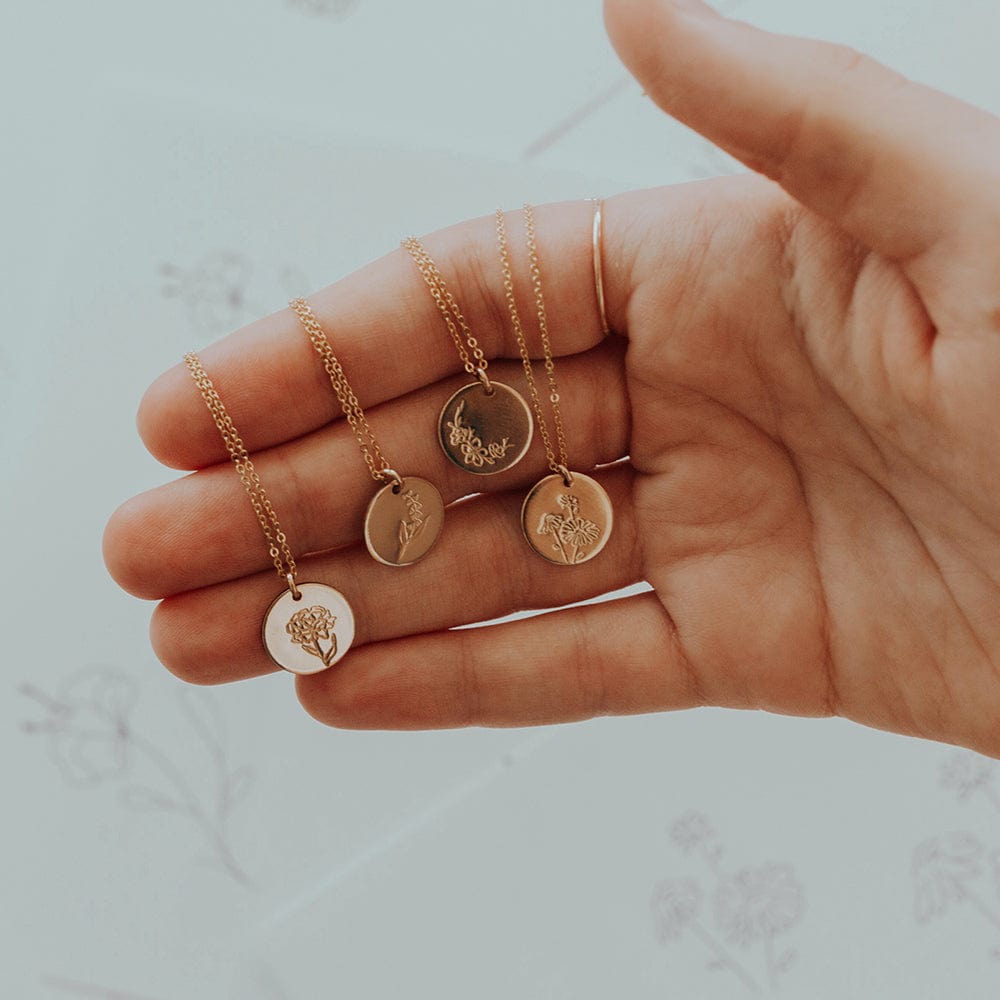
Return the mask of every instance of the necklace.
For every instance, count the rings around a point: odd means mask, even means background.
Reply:
[[[313,674],[332,666],[344,656],[353,642],[355,629],[353,613],[347,601],[339,591],[323,583],[296,583],[296,564],[285,534],[246,449],[213,384],[195,353],[189,352],[184,359],[217,426],[258,519],[277,573],[288,586],[271,604],[263,617],[262,638],[266,652],[279,667],[296,674]]]
[[[555,438],[555,446],[543,411],[523,328],[515,301],[512,272],[503,211],[496,210],[497,238],[508,308],[519,348],[539,431],[542,437],[551,474],[544,477],[530,490],[522,505],[521,520],[524,537],[537,555],[557,565],[577,565],[593,559],[605,546],[613,528],[613,510],[607,493],[593,478],[568,469],[567,446],[547,322],[532,205],[525,204],[523,209],[527,249],[544,360]]]
[[[419,477],[401,477],[386,461],[362,409],[324,332],[306,300],[296,297],[290,303],[321,359],[344,413],[357,439],[368,470],[376,482],[383,484],[370,501],[365,515],[364,536],[368,551],[375,560],[387,566],[403,566],[413,564],[427,554],[439,536],[444,520],[444,504],[440,493],[432,483]]]
[[[523,397],[508,385],[490,380],[487,374],[488,362],[439,270],[418,239],[410,237],[401,242],[419,269],[439,309],[467,373],[476,377],[477,381],[465,385],[450,397],[441,410],[438,423],[438,438],[445,455],[458,467],[477,475],[495,474],[513,467],[527,452],[532,436],[532,414]]]

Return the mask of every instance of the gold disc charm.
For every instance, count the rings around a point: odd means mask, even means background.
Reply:
[[[273,661],[284,670],[301,675],[318,673],[334,665],[347,653],[354,639],[355,629],[353,612],[344,596],[334,588],[318,583],[305,583],[297,586],[301,597],[296,601],[290,590],[283,591],[273,602],[265,615],[262,630],[264,646]]]
[[[438,490],[427,480],[416,477],[406,477],[398,481],[385,486],[374,495],[366,511],[364,532],[366,545],[373,558],[387,566],[404,566],[414,563],[426,555],[437,539],[444,522],[444,503]]]
[[[546,560],[558,565],[577,565],[588,561],[600,553],[610,537],[613,525],[613,510],[607,493],[594,479],[579,473],[570,473],[571,484],[567,486],[563,475],[555,474],[545,477],[534,486],[525,499],[521,513],[522,531],[530,546]]]
[[[442,410],[439,420],[439,441],[447,457],[460,468],[478,475],[495,474],[514,466],[527,451],[531,441],[533,425],[531,411],[521,395],[505,384],[491,381],[489,391],[479,381],[464,386],[449,399]]]

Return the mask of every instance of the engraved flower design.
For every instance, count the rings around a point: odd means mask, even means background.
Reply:
[[[409,544],[419,535],[425,523],[423,505],[417,492],[410,488],[401,494],[407,509],[407,519],[399,522],[398,532],[397,536],[398,540],[397,562],[402,562]]]
[[[286,630],[292,642],[299,645],[308,653],[321,659],[326,666],[331,666],[337,655],[337,640],[334,630],[337,619],[333,613],[321,605],[315,605],[296,612],[286,625]],[[329,640],[330,644],[325,650],[320,644],[321,640]]]
[[[693,923],[698,913],[702,899],[701,890],[693,878],[677,878],[662,881],[655,886],[651,901],[651,907],[657,938],[663,944],[680,938],[684,930]]]
[[[550,535],[553,540],[553,549],[558,552],[562,561],[570,566],[580,562],[587,556],[587,550],[601,537],[601,529],[596,523],[580,516],[580,499],[573,494],[560,494],[557,498],[557,503],[565,513],[561,514],[546,512],[540,519],[536,532],[541,535]]]
[[[760,940],[765,940],[789,929],[800,919],[804,910],[804,900],[801,887],[790,865],[769,863],[757,868],[744,868],[722,879],[715,894],[714,905],[716,921],[731,943],[746,947]]]
[[[460,447],[463,463],[476,468],[481,468],[485,465],[494,465],[498,459],[504,458],[511,445],[510,439],[505,437],[499,442],[495,442],[485,445],[472,426],[465,423],[462,418],[465,407],[464,398],[456,408],[453,419],[445,424],[450,430],[449,441],[451,445]]]

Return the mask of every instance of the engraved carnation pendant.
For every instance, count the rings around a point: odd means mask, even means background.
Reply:
[[[545,477],[534,486],[523,502],[521,520],[524,537],[537,554],[553,564],[566,566],[579,565],[592,559],[601,552],[611,535],[613,524],[613,511],[607,492],[590,476],[570,472],[571,484],[567,485],[562,475],[556,474]]]
[[[334,588],[318,583],[298,584],[299,597],[297,601],[289,590],[284,590],[273,602],[265,615],[262,630],[264,646],[272,660],[284,670],[301,675],[318,673],[334,665],[347,653],[354,639],[355,627],[353,612],[344,596]]]
[[[533,423],[530,409],[522,396],[512,388],[502,383],[491,381],[489,391],[479,381],[465,385],[450,398],[441,411],[438,431],[439,441],[446,456],[458,467],[476,475],[496,474],[512,467],[525,455],[531,442]]]
[[[399,567],[413,564],[427,554],[439,536],[444,522],[444,503],[438,490],[429,481],[416,477],[408,476],[379,490],[370,502],[365,516],[364,535],[367,548],[372,557],[384,565]]]

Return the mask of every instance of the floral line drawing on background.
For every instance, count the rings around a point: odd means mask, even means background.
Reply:
[[[165,262],[159,270],[163,281],[162,293],[165,298],[177,298],[185,304],[191,324],[196,331],[207,336],[217,336],[271,311],[249,297],[250,285],[260,286],[257,270],[247,256],[233,251],[222,250],[209,253],[189,268]],[[309,285],[304,276],[293,267],[279,268],[277,283],[288,299],[297,295]]]
[[[297,12],[312,16],[341,20],[349,16],[360,4],[360,0],[285,0],[286,7]]]
[[[178,707],[206,752],[214,771],[216,791],[213,800],[204,804],[187,775],[156,744],[142,735],[132,722],[139,695],[138,684],[124,672],[107,666],[92,666],[69,676],[52,695],[31,682],[20,685],[19,692],[44,712],[44,716],[21,723],[23,732],[45,738],[49,754],[67,785],[83,790],[121,781],[118,798],[123,807],[138,811],[160,811],[188,819],[200,830],[210,848],[212,862],[240,884],[251,888],[252,880],[234,857],[227,830],[233,811],[253,786],[254,772],[248,765],[231,769],[227,757],[224,723],[213,698],[206,692],[178,691]],[[155,784],[133,776],[140,761],[153,773]]]
[[[911,861],[911,875],[913,882],[913,914],[917,923],[926,926],[934,920],[946,917],[962,904],[964,909],[976,912],[997,931],[996,941],[988,953],[992,959],[1000,961],[1000,847],[989,847],[985,839],[966,829],[927,837],[914,848]],[[985,802],[1000,813],[1000,796],[993,784],[999,769],[994,761],[969,751],[953,751],[943,760],[939,770],[939,788],[954,794],[956,801],[964,806],[974,802]]]
[[[66,994],[81,997],[89,997],[95,1000],[153,1000],[146,996],[85,983],[56,976],[47,975],[42,977],[42,985]]]
[[[791,864],[771,862],[729,870],[724,865],[725,849],[706,815],[692,810],[675,821],[670,830],[670,840],[681,852],[702,862],[708,867],[708,887],[692,876],[666,878],[655,885],[650,903],[656,937],[666,947],[689,934],[702,942],[710,954],[707,968],[712,971],[728,972],[737,978],[750,993],[759,994],[766,988],[773,993],[798,955],[793,948],[776,949],[776,939],[800,923],[805,910],[805,897]],[[756,948],[756,965],[763,964],[763,977],[753,974],[746,959],[739,959],[735,949],[747,953]],[[709,906],[714,932],[705,924]]]
[[[527,145],[521,154],[523,160],[532,160],[542,155],[580,127],[596,114],[614,102],[622,95],[633,91],[635,84],[634,78],[628,74],[624,74],[612,83],[564,116]],[[734,13],[748,2],[748,0],[730,0],[714,5],[719,13],[727,16]],[[693,169],[697,176],[710,176],[701,172],[696,165]],[[721,172],[727,174],[734,173],[731,165]],[[713,146],[706,144],[712,150],[718,152],[720,158],[725,156]],[[287,0],[290,4],[296,0]]]

